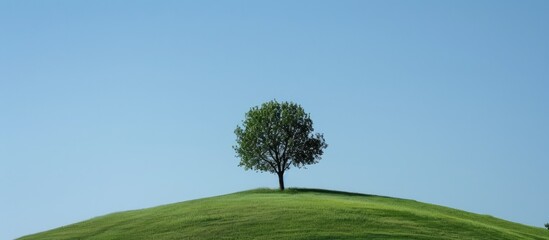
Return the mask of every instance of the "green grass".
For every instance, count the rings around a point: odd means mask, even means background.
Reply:
[[[170,239],[481,239],[485,240],[490,239],[549,239],[549,230],[519,224],[484,215],[475,214],[435,205],[409,200],[369,195],[310,189],[289,189],[284,192],[266,189],[258,189],[238,193],[165,205],[147,209],[115,213],[48,231],[19,238],[24,240],[31,239],[155,239],[159,240]]]

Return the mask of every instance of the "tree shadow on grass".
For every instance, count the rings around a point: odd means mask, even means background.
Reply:
[[[337,195],[352,196],[373,197],[389,198],[394,199],[393,197],[382,196],[378,195],[368,194],[341,191],[333,190],[322,189],[308,188],[290,188],[286,190],[289,193],[313,193],[332,194]]]
[[[349,196],[372,197],[376,197],[392,199],[399,199],[397,198],[377,195],[358,193],[341,191],[333,190],[322,189],[308,188],[288,188],[283,191],[276,189],[263,188],[259,188],[259,189],[250,190],[245,192],[262,193],[278,193],[289,194],[310,193],[327,194],[345,196]]]

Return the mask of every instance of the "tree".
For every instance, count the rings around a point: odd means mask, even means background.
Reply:
[[[544,226],[549,230],[549,223],[546,223]]]
[[[327,146],[322,133],[314,133],[313,123],[309,116],[300,105],[290,102],[279,102],[272,100],[261,105],[261,107],[252,107],[246,114],[242,126],[237,126],[235,133],[237,138],[236,143],[233,147],[236,152],[236,156],[240,158],[239,166],[243,167],[247,170],[251,170],[274,173],[278,175],[280,190],[284,190],[284,173],[292,166],[301,168],[307,165],[318,163],[324,150]]]

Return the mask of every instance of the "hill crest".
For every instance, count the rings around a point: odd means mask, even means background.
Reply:
[[[450,208],[404,199],[357,193],[318,189],[290,188],[283,192],[269,189],[256,189],[212,197],[193,200],[145,209],[114,213],[44,232],[22,237],[23,240],[32,239],[186,239],[323,239],[549,239],[549,231],[542,229],[511,222],[489,216],[476,214]]]

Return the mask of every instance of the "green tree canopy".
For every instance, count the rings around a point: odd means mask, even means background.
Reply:
[[[292,102],[278,102],[274,100],[262,104],[260,107],[253,107],[246,114],[242,126],[237,126],[235,132],[237,139],[234,148],[240,160],[239,166],[243,167],[247,170],[254,170],[264,172],[276,173],[278,176],[280,189],[284,191],[284,183],[283,174],[292,166],[300,168],[308,165],[317,163],[321,158],[323,151],[327,146],[322,133],[314,133],[313,123],[309,116],[300,105]]]

